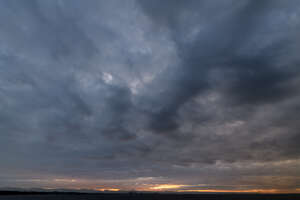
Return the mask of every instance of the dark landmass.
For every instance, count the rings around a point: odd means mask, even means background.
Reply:
[[[169,193],[131,193],[133,192],[125,193],[89,193],[67,192],[27,192],[5,191],[0,191],[0,199],[3,200],[295,200],[300,199],[300,194],[239,194],[241,193],[222,194],[218,193],[218,194],[209,193],[195,194]]]

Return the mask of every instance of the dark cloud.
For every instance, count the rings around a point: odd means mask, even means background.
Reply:
[[[244,183],[248,189],[257,187],[265,188],[269,185],[280,188],[295,188],[299,177],[299,116],[299,80],[300,75],[298,54],[299,46],[299,5],[298,1],[205,1],[167,1],[145,0],[121,2],[117,1],[42,1],[21,2],[13,1],[0,1],[0,110],[0,156],[3,164],[0,168],[6,175],[0,178],[0,186],[35,186],[50,187],[77,186],[70,178],[80,179],[87,188],[97,184],[133,189],[135,183],[146,182],[149,186],[171,182],[187,185],[181,189],[200,188],[206,183],[206,188],[233,189]],[[271,181],[274,176],[284,180],[276,185]],[[59,181],[58,177],[68,177]],[[121,181],[128,181],[128,186]]]

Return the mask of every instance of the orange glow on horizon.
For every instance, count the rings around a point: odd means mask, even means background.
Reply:
[[[299,193],[298,189],[294,190],[289,190],[271,189],[258,189],[240,190],[227,190],[209,189],[204,189],[202,190],[178,190],[175,192],[197,192],[218,193],[268,193],[272,194],[287,193]]]
[[[150,188],[150,190],[163,190],[172,189],[176,189],[186,186],[184,185],[169,184],[164,184],[156,186]]]
[[[229,190],[221,189],[181,189],[182,187],[189,186],[189,185],[164,184],[163,184],[162,185],[158,185],[146,188],[138,188],[134,191],[153,192],[174,192],[183,193],[185,192],[190,193],[188,192],[195,193],[252,193],[273,194],[279,194],[296,193],[300,193],[300,188],[293,189],[287,190],[289,189],[249,189],[239,190],[231,189],[233,190],[227,189]],[[88,189],[100,192],[108,192],[131,191],[131,190],[116,188],[90,188],[82,187],[84,188],[79,187],[75,188],[67,188],[69,189],[80,190],[84,189]],[[57,188],[45,188],[44,189],[54,190]]]
[[[103,192],[105,191],[116,192],[121,190],[117,188],[95,188],[97,189],[93,189],[97,191],[102,191]]]
[[[158,191],[165,192],[163,191],[182,192],[186,192],[213,193],[267,193],[271,194],[288,193],[300,193],[300,188],[294,189],[289,189],[291,190],[285,189],[246,189],[242,190],[238,189],[227,189],[229,190],[221,189],[183,189],[183,187],[186,187],[190,185],[169,184],[164,184],[160,185],[157,185],[149,188],[143,191]]]

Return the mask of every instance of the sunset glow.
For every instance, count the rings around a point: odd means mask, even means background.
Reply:
[[[243,190],[222,190],[208,189],[205,189],[201,190],[177,190],[177,192],[191,192],[208,193],[260,193],[269,194],[286,193],[298,193],[297,190],[289,190],[271,189],[261,189]]]
[[[116,192],[121,190],[117,188],[97,188],[93,190],[98,191],[103,191],[101,192],[106,191]]]
[[[162,190],[175,189],[180,188],[186,185],[178,185],[168,184],[164,184],[162,185],[155,186],[150,188],[150,190]]]

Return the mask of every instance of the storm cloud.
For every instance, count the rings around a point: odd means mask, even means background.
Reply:
[[[93,188],[150,189],[159,184],[178,184],[177,190],[221,189],[291,189],[296,192],[300,187],[300,124],[300,58],[298,54],[300,43],[300,2],[295,0],[284,1],[276,0],[252,1],[248,0],[210,1],[138,0],[86,1],[34,0],[30,1],[2,0],[0,6],[0,187],[46,187]]]

